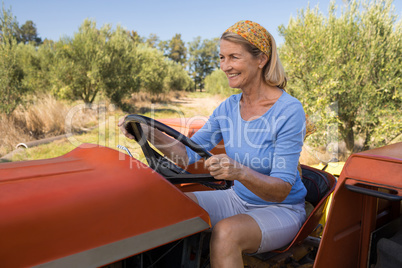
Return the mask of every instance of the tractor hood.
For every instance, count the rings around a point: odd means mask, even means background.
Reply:
[[[98,267],[145,251],[210,228],[208,214],[160,175],[139,161],[113,149],[91,144],[84,144],[65,155],[52,159],[6,163],[0,164],[0,262],[2,267],[38,266],[43,267]]]

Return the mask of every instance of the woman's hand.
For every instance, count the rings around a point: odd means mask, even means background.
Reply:
[[[231,181],[236,180],[240,181],[245,187],[264,200],[271,202],[282,202],[288,195],[292,187],[290,184],[278,178],[262,174],[247,167],[234,160],[225,154],[221,154],[217,155],[213,155],[205,161],[205,166],[213,177],[218,180],[227,180]]]
[[[119,120],[118,125],[120,129],[120,130],[126,137],[130,139],[134,139],[134,136],[127,131],[123,124],[125,119],[127,116],[127,115],[123,117]]]
[[[134,136],[127,131],[123,124],[125,119],[128,116],[126,115],[119,120],[118,125],[120,129],[120,130],[126,137],[130,139],[134,139]],[[142,123],[140,124],[144,134],[148,139],[149,137],[149,132],[150,134],[149,126]]]
[[[182,166],[188,166],[188,158],[186,148],[184,145],[173,138],[154,128],[145,124],[140,123],[142,129],[145,137],[164,155],[174,162],[175,162]],[[119,120],[118,125],[121,131],[127,138],[134,139],[134,136],[127,131],[124,126],[124,121],[127,116],[124,116]]]
[[[205,166],[213,177],[218,180],[229,180],[231,181],[236,180],[240,180],[244,174],[243,165],[237,162],[225,154],[220,154],[218,155],[214,155],[209,158],[205,161]]]

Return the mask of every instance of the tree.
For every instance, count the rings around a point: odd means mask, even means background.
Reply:
[[[193,78],[196,87],[199,87],[201,91],[204,87],[204,80],[206,76],[212,72],[215,68],[219,67],[219,51],[218,53],[219,40],[218,38],[210,39],[212,40],[206,39],[201,42],[201,37],[196,37],[193,41],[189,43],[189,52],[190,56],[189,61],[189,69],[190,73]]]
[[[110,98],[113,103],[120,104],[122,99],[131,93],[139,90],[140,82],[138,74],[140,73],[139,56],[137,50],[137,46],[128,38],[123,29],[119,26],[111,35],[111,36],[107,43],[105,53],[106,57],[104,65],[102,69],[102,75],[105,87],[104,88],[106,96]]]
[[[193,82],[186,71],[181,64],[174,62],[163,55],[162,51],[155,48],[152,48],[146,45],[139,45],[138,49],[139,67],[140,71],[138,75],[138,78],[141,83],[141,90],[154,94],[158,94],[170,91],[171,90],[188,90],[193,86]]]
[[[114,102],[119,104],[121,98],[130,92],[138,90],[139,83],[136,77],[139,71],[136,62],[136,47],[134,43],[124,30],[119,27],[112,33],[110,26],[106,25],[98,30],[95,22],[86,19],[73,38],[65,38],[59,41],[56,45],[56,66],[55,70],[57,87],[56,92],[60,97],[80,98],[86,103],[92,103],[99,92],[104,94]]]
[[[23,71],[24,75],[23,83],[29,92],[35,93],[50,93],[53,85],[54,72],[56,51],[53,41],[45,39],[43,43],[39,46],[32,42],[26,43],[28,44],[20,43],[18,44],[17,49],[18,61]]]
[[[158,45],[158,49],[162,52],[165,57],[168,57],[170,53],[169,45],[169,41],[165,41],[161,40],[162,41],[159,41]]]
[[[19,28],[18,23],[15,17],[13,17],[11,9],[7,10],[6,9],[3,2],[2,9],[0,16],[0,41],[4,41],[4,38],[9,38],[10,41],[12,36],[14,38],[18,41],[19,36]]]
[[[31,20],[29,20],[25,22],[25,24],[20,27],[20,36],[21,42],[23,42],[25,44],[32,42],[36,44],[37,45],[41,44],[42,42],[41,38],[38,36],[36,26]]]
[[[387,142],[400,133],[402,128],[400,119],[401,95],[402,81],[401,77],[402,63],[402,24],[394,13],[391,0],[376,0],[372,1],[352,1],[337,18],[335,4],[331,2],[328,18],[321,14],[317,8],[301,10],[296,17],[291,19],[287,27],[282,25],[279,29],[285,41],[280,51],[289,79],[288,87],[291,94],[300,99],[304,105],[307,113],[316,115],[320,113],[321,120],[316,122],[321,129],[321,134],[325,133],[324,126],[333,123],[337,123],[340,136],[346,144],[348,150],[353,151],[356,140],[360,137],[364,139],[363,149],[367,149],[371,145],[380,145]],[[329,117],[325,115],[328,108],[337,115]]]
[[[181,38],[181,34],[176,34],[169,42],[168,46],[169,48],[169,52],[167,56],[174,61],[178,63],[183,64],[186,62],[186,58],[187,50],[184,43]]]
[[[147,39],[146,40],[146,44],[151,47],[153,48],[157,48],[160,41],[159,37],[155,34],[151,33]]]
[[[17,25],[15,18],[14,19],[10,10],[6,11],[3,4],[1,15],[0,13],[0,112],[8,115],[11,114],[18,104],[22,102],[24,94],[27,90],[23,83],[24,74],[18,60],[17,45],[17,41],[15,35],[15,25]]]
[[[29,42],[34,42],[37,46],[42,42],[40,37],[38,37],[36,26],[31,20],[26,21],[25,24],[20,27],[18,22],[15,17],[12,17],[12,14],[11,9],[7,11],[5,8],[3,2],[2,11],[2,15],[0,19],[0,36],[4,32],[9,32],[16,40],[19,44],[21,42],[25,44]],[[9,20],[5,14],[7,13],[10,17]],[[8,24],[4,21],[8,19]]]
[[[139,35],[137,31],[135,31],[131,30],[133,31],[127,31],[127,35],[128,34],[130,38],[135,44],[144,43],[144,39],[141,37]]]
[[[190,90],[194,87],[193,83],[194,83],[191,78],[183,67],[184,66],[176,62],[170,60],[168,61],[167,62],[167,75],[164,81],[165,85],[165,88],[170,91],[171,90]]]
[[[151,47],[147,46],[139,46],[139,56],[141,64],[141,70],[139,74],[139,78],[141,82],[142,89],[153,94],[157,94],[161,93],[165,91],[164,82],[165,78],[168,74],[166,70],[167,68],[167,62],[161,51]]]

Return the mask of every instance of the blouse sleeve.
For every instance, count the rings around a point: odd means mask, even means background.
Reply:
[[[306,131],[305,126],[305,114],[301,103],[294,103],[289,106],[277,121],[277,126],[276,139],[274,145],[274,153],[272,169],[270,175],[270,176],[279,178],[287,182],[292,185],[295,183],[297,174],[297,168],[300,154],[302,149],[304,136]]]

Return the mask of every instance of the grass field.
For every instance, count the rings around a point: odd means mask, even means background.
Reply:
[[[101,145],[116,149],[118,144],[122,145],[128,148],[137,159],[144,161],[142,153],[137,143],[123,136],[117,126],[119,119],[127,114],[119,109],[115,109],[112,105],[105,103],[93,107],[89,110],[79,103],[68,107],[63,107],[63,109],[53,109],[54,105],[49,105],[43,104],[39,105],[34,109],[42,109],[41,114],[47,117],[41,121],[48,122],[49,115],[55,112],[59,113],[59,110],[63,110],[65,116],[59,120],[60,124],[65,123],[72,127],[63,126],[63,130],[67,129],[71,129],[74,135],[46,144],[26,149],[12,156],[11,161],[33,160],[57,157],[66,153],[72,150],[83,143],[88,143]],[[158,119],[165,118],[171,118],[201,116],[208,117],[224,98],[223,97],[215,96],[202,92],[186,93],[175,93],[168,95],[156,97],[141,93],[133,96],[129,103],[132,107],[130,113],[140,114]],[[19,130],[21,136],[10,139],[15,145],[20,142],[28,141],[30,137]],[[82,128],[87,128],[92,127],[92,130],[83,134],[79,134]],[[45,128],[40,126],[41,119],[36,119],[37,128]],[[15,129],[10,126],[14,122],[8,122],[8,126],[3,126],[4,128]],[[11,136],[18,136],[18,130],[14,130]],[[27,114],[31,113],[32,109],[26,112]],[[61,134],[58,130],[57,134]]]

